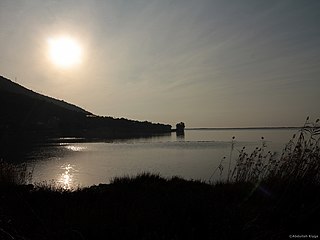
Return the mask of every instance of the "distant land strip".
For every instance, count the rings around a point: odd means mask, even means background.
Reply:
[[[204,128],[198,127],[200,128],[185,128],[185,130],[271,130],[288,129],[300,129],[303,127],[294,127],[290,126],[292,127],[230,127],[212,128]]]

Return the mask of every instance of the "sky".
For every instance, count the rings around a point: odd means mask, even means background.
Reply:
[[[269,126],[301,126],[308,115],[315,120],[320,114],[320,0],[314,0],[156,0],[0,0],[0,74],[24,86],[40,93],[70,102],[98,115],[117,117],[165,123],[173,125],[181,121],[185,122],[186,127],[246,127]],[[81,47],[81,62],[69,68],[62,68],[52,63],[49,57],[48,39],[53,39],[59,36],[67,36],[75,39]]]

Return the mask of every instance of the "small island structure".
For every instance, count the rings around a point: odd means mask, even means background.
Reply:
[[[177,123],[176,126],[176,134],[179,135],[184,135],[185,123],[183,122],[179,122],[181,123]]]

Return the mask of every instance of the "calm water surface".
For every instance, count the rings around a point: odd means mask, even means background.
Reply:
[[[113,178],[117,176],[132,175],[143,172],[160,173],[163,177],[180,176],[187,179],[201,179],[207,182],[223,157],[230,158],[231,140],[235,135],[235,149],[232,153],[232,158],[234,161],[238,154],[237,149],[241,149],[245,145],[248,152],[263,144],[261,138],[263,136],[267,144],[268,150],[281,152],[285,144],[297,130],[292,129],[262,130],[186,130],[184,137],[180,137],[173,133],[169,135],[147,138],[112,141],[106,142],[72,143],[68,143],[67,139],[60,139],[58,143],[41,146],[36,150],[30,153],[29,158],[32,160],[28,162],[29,167],[33,169],[33,182],[52,182],[66,188],[70,188],[88,186],[103,183],[107,183]],[[213,179],[217,180],[221,178],[218,174],[213,176]]]

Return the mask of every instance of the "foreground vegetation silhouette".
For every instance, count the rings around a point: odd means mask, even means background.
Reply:
[[[26,185],[29,175],[7,163],[1,162],[0,181],[1,194],[0,199],[0,239],[287,239],[291,236],[309,236],[317,237],[319,233],[320,201],[320,183],[319,172],[320,166],[319,137],[320,133],[319,122],[311,123],[307,120],[300,132],[290,140],[279,159],[272,153],[266,152],[264,144],[250,153],[246,153],[244,149],[240,150],[234,166],[228,174],[229,178],[224,182],[206,183],[201,181],[187,180],[178,177],[164,178],[156,174],[143,173],[133,177],[121,177],[113,179],[110,184],[106,184],[68,191],[53,185]]]

